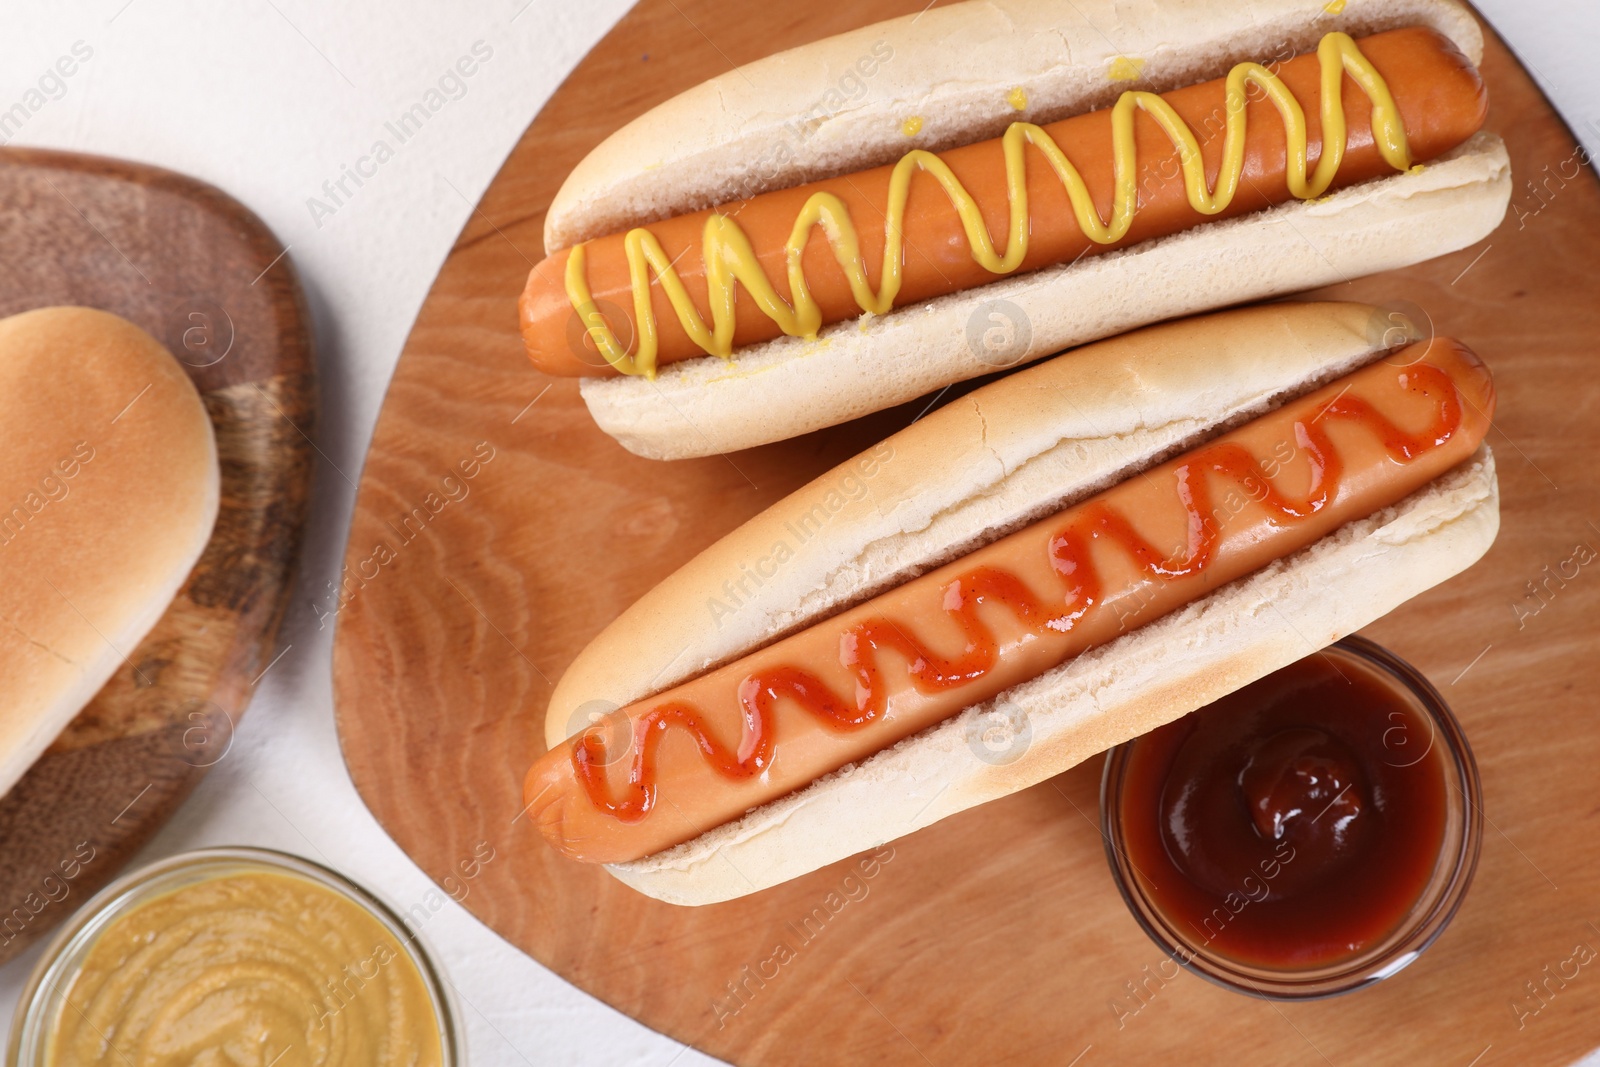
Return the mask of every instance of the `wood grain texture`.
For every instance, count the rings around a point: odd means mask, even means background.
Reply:
[[[170,815],[209,767],[225,756],[258,677],[277,652],[275,635],[288,601],[308,504],[314,389],[310,329],[298,283],[281,244],[251,212],[213,187],[157,168],[82,155],[4,148],[0,163],[0,316],[56,304],[84,304],[118,313],[164,342],[192,376],[214,425],[221,471],[220,511],[213,536],[171,607],[113,677],[18,784],[0,800],[0,962],[47,932],[111,877]]]
[[[655,581],[751,514],[917,414],[914,406],[760,450],[665,465],[635,458],[594,429],[570,380],[548,381],[529,369],[517,337],[515,295],[540,252],[543,211],[573,162],[622,122],[694,82],[774,50],[923,6],[919,0],[754,8],[724,0],[645,0],[589,55],[525,133],[452,249],[403,352],[365,467],[353,525],[333,662],[340,737],[355,784],[378,819],[421,867],[496,931],[565,977],[649,1026],[743,1064],[1057,1062],[1202,1062],[1459,1063],[1565,1063],[1600,1043],[1600,969],[1529,992],[1582,945],[1600,946],[1600,811],[1591,770],[1600,763],[1600,731],[1591,714],[1600,563],[1548,581],[1580,543],[1600,550],[1600,383],[1591,367],[1600,314],[1591,294],[1600,241],[1600,191],[1563,125],[1499,41],[1491,41],[1485,69],[1494,100],[1490,125],[1509,141],[1517,177],[1512,215],[1486,243],[1436,262],[1326,290],[1320,295],[1418,308],[1485,355],[1498,374],[1503,531],[1485,562],[1384,619],[1368,632],[1434,677],[1461,716],[1481,764],[1489,823],[1476,883],[1454,925],[1416,965],[1373,990],[1333,1001],[1274,1007],[1168,972],[1114,890],[1097,829],[1099,760],[897,842],[867,877],[852,860],[746,899],[691,911],[639,897],[597,870],[561,860],[517,817],[521,775],[542,750],[541,719],[552,682],[594,633]],[[495,847],[495,861],[466,878],[478,842]]]

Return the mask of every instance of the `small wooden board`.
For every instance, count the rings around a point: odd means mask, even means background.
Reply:
[[[276,652],[276,632],[287,606],[308,506],[314,397],[311,333],[300,289],[283,247],[254,214],[214,187],[158,168],[77,154],[10,148],[0,150],[0,316],[49,305],[80,304],[116,312],[163,341],[188,369],[214,423],[221,468],[221,506],[213,537],[169,610],[108,683],[0,803],[0,962],[45,934],[108,880],[172,813],[207,769],[227,756],[236,724]]]
[[[867,879],[849,861],[735,903],[683,910],[640,897],[597,870],[559,859],[518,816],[520,778],[543,749],[540,725],[552,682],[593,634],[654,582],[760,508],[915,416],[915,407],[731,457],[663,464],[632,457],[593,427],[572,380],[548,381],[528,368],[517,333],[515,298],[541,249],[542,214],[571,166],[604,136],[647,107],[711,75],[784,47],[922,7],[922,0],[755,6],[727,0],[644,0],[587,57],[522,137],[453,248],[404,348],[365,466],[352,531],[334,661],[338,721],[346,762],[371,811],[422,868],[491,927],[564,977],[644,1023],[712,1054],[744,1064],[881,1063],[1564,1063],[1600,1044],[1600,977],[1559,978],[1581,943],[1600,951],[1600,814],[1594,786],[1600,731],[1592,712],[1600,563],[1558,576],[1580,543],[1600,550],[1600,378],[1592,369],[1600,316],[1593,294],[1600,247],[1600,190],[1555,113],[1497,39],[1484,64],[1494,103],[1489,125],[1509,142],[1517,177],[1513,212],[1488,242],[1434,262],[1326,290],[1321,296],[1416,306],[1486,356],[1498,374],[1503,531],[1485,562],[1375,624],[1368,632],[1435,678],[1461,716],[1481,764],[1489,823],[1476,883],[1450,930],[1415,966],[1377,988],[1334,1001],[1282,1006],[1247,999],[1169,970],[1122,904],[1108,872],[1096,823],[1100,760],[899,841]],[[491,864],[473,866],[481,841],[495,848]]]

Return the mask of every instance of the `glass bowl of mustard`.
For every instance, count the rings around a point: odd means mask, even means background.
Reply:
[[[84,904],[54,937],[29,979],[14,1018],[7,1062],[18,1067],[148,1064],[257,1063],[283,1067],[454,1067],[463,1060],[447,986],[419,936],[379,899],[335,872],[292,855],[255,848],[214,848],[178,854],[124,875]]]
[[[1102,780],[1102,827],[1112,875],[1137,922],[1173,963],[1232,990],[1269,999],[1306,1000],[1352,992],[1391,976],[1414,961],[1442,933],[1465,898],[1481,844],[1481,791],[1475,762],[1459,724],[1436,689],[1417,670],[1373,642],[1352,636],[1110,752]]]

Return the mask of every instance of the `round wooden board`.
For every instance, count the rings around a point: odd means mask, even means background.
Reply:
[[[110,879],[180,804],[206,770],[226,755],[239,717],[277,650],[275,636],[290,594],[308,504],[314,388],[310,330],[298,283],[281,244],[250,211],[212,186],[158,168],[77,154],[7,148],[0,158],[0,317],[48,305],[79,304],[115,311],[163,341],[181,361],[200,391],[215,428],[221,470],[221,504],[213,536],[182,589],[159,623],[37,763],[0,801],[0,962],[46,933]]]
[[[921,0],[755,7],[726,0],[644,0],[588,56],[522,137],[453,248],[404,348],[365,466],[352,530],[334,660],[339,732],[354,782],[378,819],[421,867],[496,931],[580,987],[672,1037],[737,1063],[1210,1062],[1561,1063],[1600,1044],[1600,979],[1553,980],[1537,1000],[1525,985],[1570,964],[1576,945],[1600,946],[1600,813],[1592,784],[1600,743],[1590,712],[1600,572],[1558,575],[1579,545],[1599,547],[1600,380],[1591,370],[1600,314],[1592,295],[1600,240],[1600,192],[1561,122],[1502,45],[1492,40],[1485,68],[1494,101],[1490,124],[1510,143],[1518,187],[1509,219],[1486,243],[1429,264],[1329,289],[1322,296],[1417,305],[1484,355],[1498,372],[1503,531],[1486,561],[1369,629],[1437,680],[1462,717],[1481,762],[1489,823],[1476,885],[1450,930],[1421,961],[1377,989],[1334,1001],[1279,1006],[1227,993],[1189,975],[1172,976],[1122,904],[1106,867],[1096,821],[1100,760],[897,842],[866,878],[851,860],[747,899],[693,910],[641,898],[598,870],[559,859],[518,816],[520,778],[543,749],[540,726],[551,683],[595,632],[654,582],[751,514],[917,414],[915,406],[771,447],[667,465],[632,457],[593,427],[572,380],[547,380],[528,368],[517,334],[515,298],[541,247],[543,212],[571,166],[602,137],[645,108],[737,62],[922,6]],[[481,841],[498,857],[480,870],[469,863]]]

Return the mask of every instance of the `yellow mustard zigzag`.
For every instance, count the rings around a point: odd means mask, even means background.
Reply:
[[[1348,141],[1342,94],[1346,71],[1371,101],[1374,139],[1385,161],[1400,172],[1412,167],[1404,126],[1387,84],[1349,35],[1335,32],[1325,35],[1319,44],[1322,150],[1313,175],[1307,177],[1308,133],[1301,104],[1272,70],[1256,62],[1241,62],[1227,74],[1223,158],[1214,189],[1208,189],[1199,139],[1167,101],[1149,90],[1124,92],[1112,110],[1114,193],[1110,221],[1100,219],[1082,175],[1041,125],[1013,122],[1002,137],[1010,223],[1004,253],[996,248],[975,201],[939,155],[918,148],[896,163],[890,181],[880,288],[875,293],[869,283],[855,225],[843,200],[829,192],[815,192],[802,207],[785,248],[791,304],[780,296],[759,263],[746,234],[732,217],[714,213],[705,221],[702,248],[713,325],[707,328],[659,240],[645,227],[632,228],[624,237],[638,334],[637,350],[630,356],[596,306],[588,284],[584,243],[571,249],[564,277],[567,296],[599,352],[620,373],[655,377],[658,346],[657,325],[650,298],[650,274],[655,273],[686,334],[707,354],[729,358],[733,349],[736,285],[743,285],[763,313],[786,335],[814,338],[823,316],[809,289],[801,258],[813,228],[821,225],[861,311],[879,316],[891,310],[901,285],[904,210],[914,172],[927,172],[939,183],[960,218],[975,261],[997,276],[1014,272],[1027,256],[1030,232],[1025,145],[1038,148],[1064,186],[1082,233],[1101,245],[1117,242],[1129,231],[1138,201],[1134,112],[1143,111],[1158,123],[1178,151],[1189,203],[1200,214],[1213,215],[1225,210],[1235,196],[1244,169],[1247,87],[1253,83],[1274,104],[1284,123],[1289,150],[1287,184],[1295,198],[1312,199],[1325,194],[1340,167]]]

